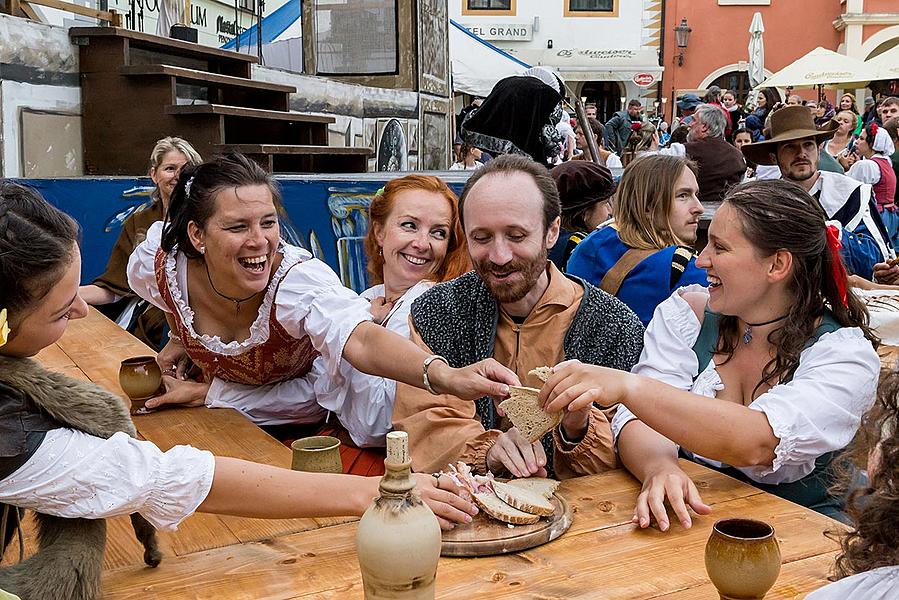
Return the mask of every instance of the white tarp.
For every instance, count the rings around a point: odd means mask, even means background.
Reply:
[[[876,73],[875,81],[899,79],[899,46],[896,46],[864,62],[875,69]]]
[[[874,68],[862,61],[821,47],[818,47],[777,72],[763,82],[764,87],[813,87],[817,86],[847,88],[863,88],[869,82],[876,79],[877,75]]]
[[[506,77],[523,73],[530,65],[514,57],[472,33],[463,26],[451,20],[449,30],[449,49],[452,68],[453,89],[455,93],[464,93],[479,96],[487,96],[498,81]]]
[[[516,54],[524,60],[556,70],[565,81],[632,81],[644,87],[655,84],[661,77],[663,69],[658,63],[658,52],[653,50],[610,49],[604,48],[560,48],[541,50],[523,50]]]

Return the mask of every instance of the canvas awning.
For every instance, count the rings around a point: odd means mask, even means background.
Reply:
[[[643,88],[656,83],[661,77],[663,69],[658,63],[658,53],[653,50],[608,49],[592,48],[560,48],[554,49],[530,51],[523,50],[515,54],[524,60],[556,70],[564,81],[632,81]]]
[[[487,96],[498,80],[523,73],[530,65],[489,43],[454,21],[450,19],[449,36],[449,49],[452,71],[453,90],[457,93],[465,93],[478,96]]]
[[[863,61],[820,47],[818,47],[772,75],[761,84],[765,87],[818,87],[861,88],[877,77],[877,71]]]
[[[875,80],[881,81],[886,80],[899,79],[899,46],[896,46],[891,49],[866,61],[865,64],[869,65],[875,70],[876,74]]]

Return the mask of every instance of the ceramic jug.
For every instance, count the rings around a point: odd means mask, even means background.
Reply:
[[[441,547],[441,531],[437,518],[417,493],[411,471],[411,459],[408,454],[408,438],[406,432],[392,432],[387,435],[387,457],[385,461],[385,473],[380,482],[380,494],[365,513],[359,523],[357,537],[357,552],[362,574],[365,600],[401,599],[406,600],[433,600],[435,596],[435,578]]]

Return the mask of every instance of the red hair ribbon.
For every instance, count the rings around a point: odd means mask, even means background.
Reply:
[[[877,124],[872,122],[870,125],[872,133],[876,138],[878,131],[878,126]],[[873,140],[871,140],[871,144],[873,145]]]
[[[840,254],[840,250],[842,246],[840,239],[840,233],[837,227],[830,224],[826,226],[826,236],[828,248],[831,254],[832,262],[832,276],[834,284],[839,294],[844,309],[848,307],[848,301],[846,285],[847,283],[847,274]]]

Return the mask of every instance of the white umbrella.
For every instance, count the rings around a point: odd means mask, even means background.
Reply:
[[[764,62],[764,44],[762,35],[764,32],[764,27],[761,12],[756,12],[753,16],[749,29],[750,39],[748,48],[749,62],[748,76],[752,87],[757,87],[765,79]]]
[[[863,88],[868,82],[877,79],[876,70],[865,62],[821,47],[818,47],[774,74],[762,83],[767,87],[820,87]]]
[[[899,46],[896,46],[891,49],[866,61],[866,64],[874,68],[877,75],[873,80],[886,80],[899,79]]]

